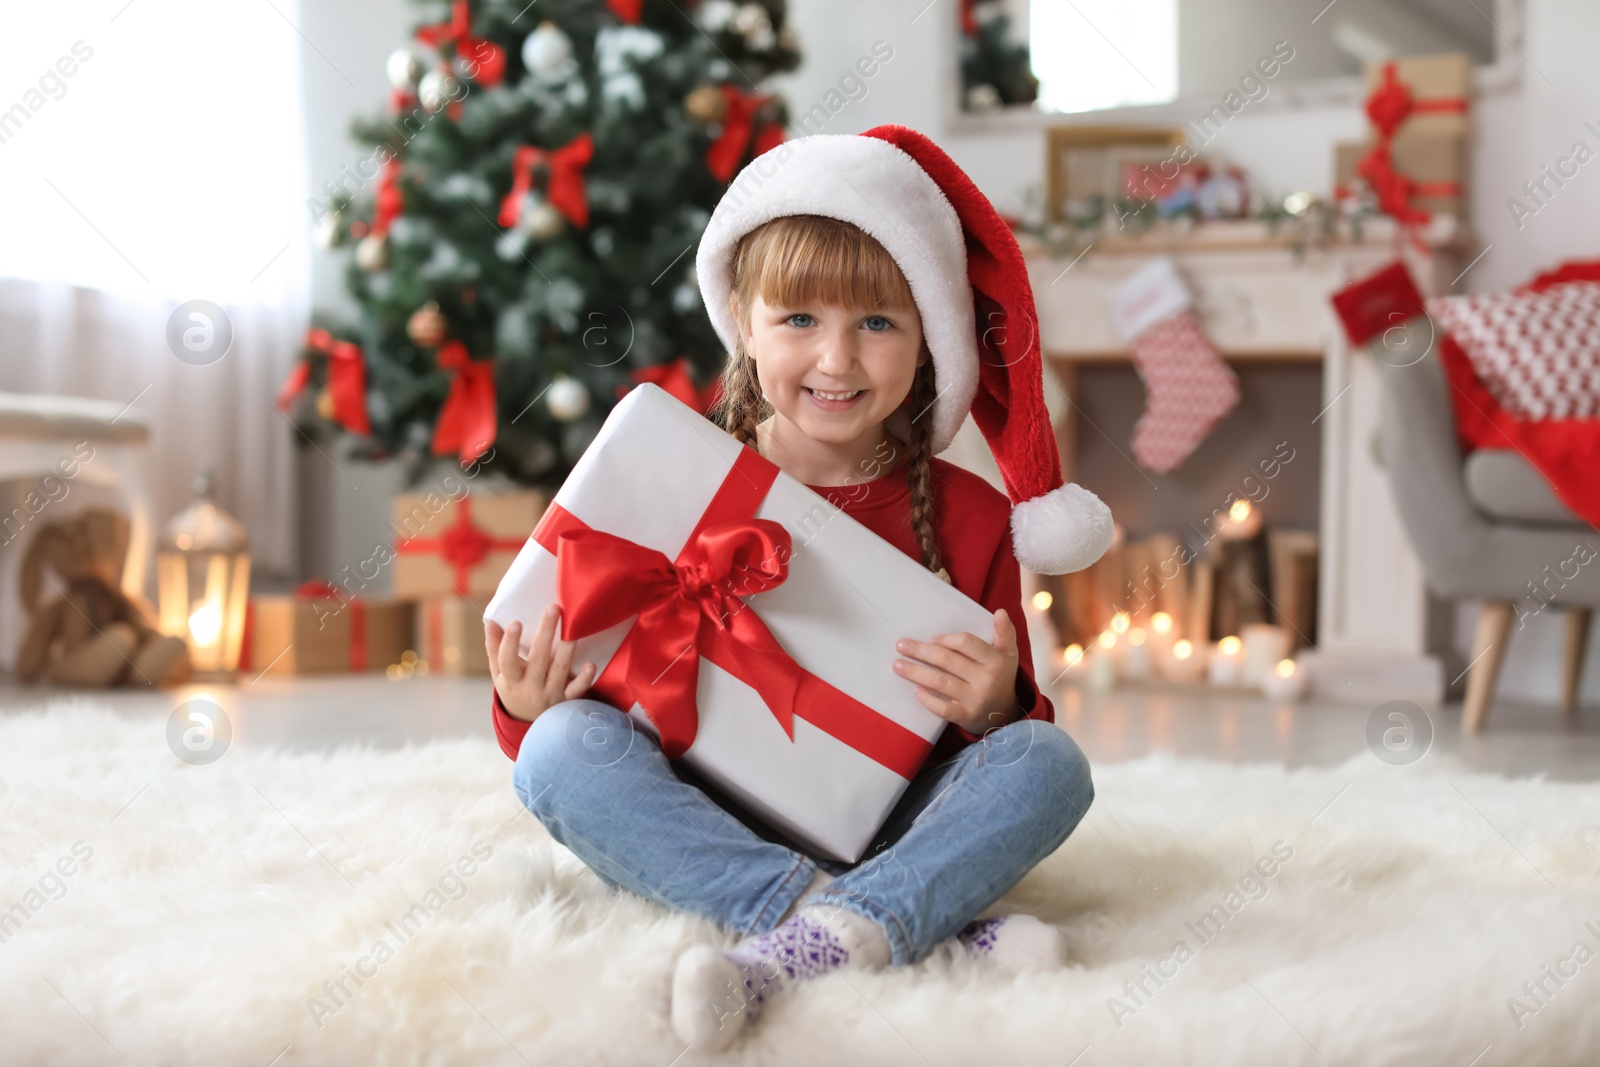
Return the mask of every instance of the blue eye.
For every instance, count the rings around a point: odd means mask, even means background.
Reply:
[[[893,324],[886,318],[880,315],[874,315],[863,320],[863,325],[869,330],[875,332],[882,332],[892,327]]]
[[[791,325],[802,328],[807,327],[813,324],[814,320],[812,316],[806,313],[797,313],[788,317],[786,321]]]

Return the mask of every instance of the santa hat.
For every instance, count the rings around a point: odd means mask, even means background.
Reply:
[[[853,224],[879,242],[900,267],[915,297],[939,390],[932,414],[932,451],[938,454],[951,443],[969,411],[992,451],[1012,504],[1012,545],[1019,563],[1037,573],[1066,573],[1088,567],[1109,547],[1114,533],[1110,511],[1091,491],[1063,482],[1056,440],[1043,395],[1043,370],[1037,317],[1025,263],[1011,230],[964,172],[933,141],[906,127],[887,124],[858,135],[817,135],[784,142],[746,165],[717,205],[700,243],[696,263],[698,281],[713,324],[729,351],[736,350],[739,332],[729,304],[733,254],[741,237],[776,217],[816,214]]]

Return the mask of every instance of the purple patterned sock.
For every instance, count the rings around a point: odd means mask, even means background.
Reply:
[[[957,934],[957,940],[971,955],[991,961],[1007,972],[1018,973],[1060,967],[1062,958],[1062,936],[1057,928],[1026,914],[1011,914],[972,921]]]

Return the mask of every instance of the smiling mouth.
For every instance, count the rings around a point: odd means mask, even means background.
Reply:
[[[808,387],[802,387],[816,398],[826,401],[835,402],[844,402],[853,400],[866,390],[857,390],[845,392],[826,392]]]

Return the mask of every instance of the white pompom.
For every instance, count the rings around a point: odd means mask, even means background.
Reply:
[[[1084,569],[1098,560],[1111,545],[1115,531],[1110,509],[1093,493],[1075,484],[1068,484],[1012,508],[1011,522],[1014,553],[1022,567],[1039,574],[1064,574]]]

